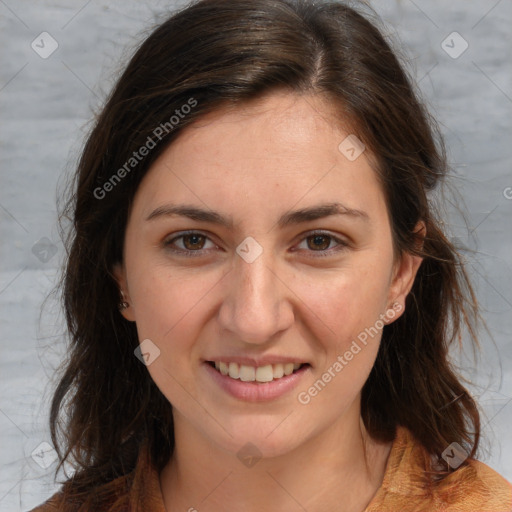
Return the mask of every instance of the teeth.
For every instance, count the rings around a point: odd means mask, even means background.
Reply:
[[[234,379],[238,379],[240,375],[239,367],[240,366],[236,363],[231,362],[230,364],[229,362],[229,376]]]
[[[249,382],[251,381],[255,381],[256,372],[255,368],[250,366],[240,365],[239,373],[239,377],[241,381]]]
[[[284,369],[283,364],[277,364],[273,365],[273,377],[276,378],[280,378],[284,376]]]
[[[258,367],[256,370],[255,376],[255,380],[259,382],[268,382],[272,381],[274,377],[273,374],[273,370],[272,365],[265,365],[267,366]]]
[[[215,368],[223,375],[227,375],[234,379],[239,379],[245,382],[255,382],[253,381],[264,383],[290,375],[296,370],[300,368],[301,364],[299,363],[291,363],[268,365],[257,367],[243,365],[233,362],[228,363],[219,361],[215,363]]]
[[[220,367],[219,369],[222,375],[227,375],[229,371],[227,363],[221,362],[219,363]]]

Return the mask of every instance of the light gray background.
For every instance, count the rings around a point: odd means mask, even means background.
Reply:
[[[0,510],[7,511],[28,510],[50,495],[58,488],[51,482],[55,463],[44,469],[35,460],[51,464],[51,453],[33,459],[30,454],[43,442],[49,442],[47,416],[55,369],[63,355],[63,325],[57,302],[49,299],[40,317],[42,302],[55,282],[64,251],[56,227],[56,187],[66,173],[72,170],[94,109],[100,105],[127,56],[150,27],[178,3],[169,1],[101,0],[48,0],[39,2],[0,0],[0,237],[0,346],[1,350],[0,375]],[[480,337],[482,349],[476,370],[473,360],[455,352],[454,357],[476,385],[472,387],[484,411],[483,425],[486,439],[479,457],[512,481],[512,345],[510,338],[512,323],[511,217],[512,209],[511,141],[512,99],[511,41],[512,7],[511,0],[388,0],[371,3],[387,22],[387,31],[398,40],[431,110],[440,121],[450,152],[453,185],[466,202],[467,226],[459,215],[449,214],[451,234],[474,250],[466,256],[492,337],[483,330]],[[59,43],[56,51],[44,60],[31,47],[31,42],[45,30]],[[40,245],[33,245],[45,236],[56,253],[47,262]],[[464,41],[450,34],[456,30],[470,46],[458,59],[448,55],[463,48]]]

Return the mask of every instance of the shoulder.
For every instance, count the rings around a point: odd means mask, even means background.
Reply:
[[[29,512],[106,512],[127,512],[130,500],[130,496],[132,485],[132,473],[115,479],[108,483],[87,491],[80,496],[70,497],[66,489],[71,487],[71,482],[69,481],[64,484],[60,491],[56,493],[45,502]]]
[[[410,432],[400,426],[388,460],[384,477],[380,489],[364,512],[389,512],[399,510],[403,512],[512,512],[512,485],[504,478],[484,463],[473,459],[468,459],[456,470],[436,484],[431,484],[428,479],[429,455],[420,443],[416,441]]]
[[[64,497],[62,492],[60,491],[47,500],[47,501],[33,509],[28,512],[43,512],[66,511],[76,510],[76,506],[74,507],[70,504],[66,505]]]
[[[481,512],[512,512],[512,484],[483,462],[476,460],[468,459],[465,465],[459,468],[441,482],[437,490],[438,498],[448,512],[459,512],[473,510]]]
[[[43,504],[29,512],[122,512],[134,511],[155,512],[165,512],[164,506],[159,483],[159,475],[157,468],[153,465],[147,444],[143,444],[140,449],[136,465],[132,471],[111,481],[93,489],[87,489],[81,494],[82,498],[72,499],[68,498],[70,493],[66,493],[66,488],[73,488],[72,481],[66,482],[61,490]]]

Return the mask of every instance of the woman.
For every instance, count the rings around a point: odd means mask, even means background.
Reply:
[[[84,147],[68,212],[73,221],[62,291],[71,341],[69,359],[53,400],[51,415],[52,437],[62,462],[73,462],[76,472],[53,498],[35,510],[156,511],[286,510],[401,511],[512,511],[512,488],[506,480],[476,459],[480,427],[477,407],[448,362],[448,348],[477,315],[474,296],[458,254],[444,234],[426,195],[443,181],[447,165],[435,126],[416,97],[408,77],[376,27],[344,3],[282,0],[202,0],[173,15],[143,42],[116,85]]]

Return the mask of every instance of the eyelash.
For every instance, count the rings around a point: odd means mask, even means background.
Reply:
[[[333,254],[347,249],[349,246],[348,242],[342,240],[328,233],[321,231],[313,231],[301,239],[301,242],[315,236],[324,236],[339,244],[335,249],[328,249],[316,251],[312,250],[307,250],[307,252],[314,253],[314,257],[327,257]],[[203,249],[194,251],[192,250],[175,249],[170,246],[178,240],[187,236],[196,235],[203,237],[206,239],[211,241],[208,236],[198,231],[187,231],[169,240],[165,240],[163,244],[165,248],[176,254],[182,255],[186,257],[195,257],[202,256],[209,249]]]

